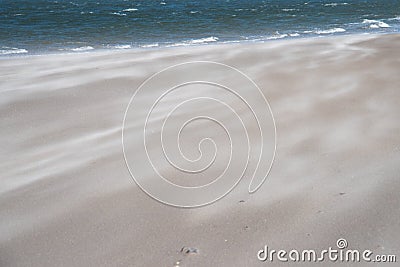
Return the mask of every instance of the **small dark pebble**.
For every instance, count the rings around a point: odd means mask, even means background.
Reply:
[[[339,195],[345,195],[347,193],[343,192],[340,192]]]
[[[239,203],[244,203],[246,201],[244,200],[240,200]]]

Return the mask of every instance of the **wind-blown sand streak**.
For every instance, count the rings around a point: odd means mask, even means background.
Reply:
[[[400,176],[400,89],[400,35],[363,35],[270,42],[261,44],[236,44],[150,50],[137,50],[12,58],[0,60],[0,266],[171,266],[180,259],[182,266],[253,266],[259,264],[256,253],[265,245],[278,249],[324,249],[334,245],[338,238],[346,238],[352,248],[371,249],[375,253],[400,255],[400,213],[399,206]],[[243,71],[257,83],[270,102],[277,125],[278,144],[275,162],[267,181],[255,195],[247,194],[248,179],[244,179],[231,194],[212,205],[197,209],[183,209],[168,207],[155,201],[142,192],[132,180],[124,163],[121,145],[121,126],[124,113],[132,93],[147,77],[168,66],[192,60],[209,60],[231,65]],[[197,248],[195,255],[182,255],[181,247]],[[198,129],[206,134],[208,129]]]

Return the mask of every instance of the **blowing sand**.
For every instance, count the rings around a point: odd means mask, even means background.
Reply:
[[[273,249],[325,249],[336,246],[336,239],[345,238],[353,249],[370,249],[376,254],[400,254],[400,194],[400,104],[400,35],[363,35],[270,42],[262,44],[238,44],[147,50],[139,50],[25,57],[0,60],[0,266],[174,266],[178,261],[180,266],[265,266],[272,263],[258,261],[257,252],[266,245]],[[184,209],[165,206],[146,195],[132,180],[125,164],[121,146],[121,129],[124,113],[130,98],[136,89],[146,78],[168,66],[192,60],[216,61],[236,67],[256,82],[268,99],[275,117],[278,141],[275,161],[267,181],[254,195],[247,194],[248,178],[244,180],[228,196],[211,205],[195,209]],[[207,135],[209,129],[197,129]],[[324,266],[336,264],[326,262]]]

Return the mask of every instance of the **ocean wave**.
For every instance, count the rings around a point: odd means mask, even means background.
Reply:
[[[143,45],[140,47],[145,48],[157,47],[160,45],[157,43],[152,43],[154,44],[149,44]]]
[[[369,27],[372,28],[376,29],[379,28],[387,28],[391,27],[390,25],[384,22],[377,20],[364,19],[362,23],[365,24],[370,24]]]
[[[285,8],[281,10],[285,12],[295,11],[299,11],[299,9],[291,8]]]
[[[267,37],[267,38],[264,39],[268,40],[273,40],[280,39],[288,37],[296,37],[300,36],[300,34],[296,32],[292,33],[282,34],[276,33],[275,35]]]
[[[136,8],[130,8],[122,10],[124,12],[129,12],[138,11],[138,9]]]
[[[373,23],[377,23],[380,21],[376,20],[364,19],[362,23],[364,24]]]
[[[179,43],[175,43],[168,45],[165,46],[168,47],[174,47],[185,46],[189,46],[190,44],[189,43],[181,42]]]
[[[91,46],[82,46],[84,47],[72,48],[71,51],[78,52],[93,50],[94,48]]]
[[[199,39],[195,39],[190,41],[191,44],[196,44],[205,43],[214,42],[218,41],[218,38],[216,37],[211,36],[213,37],[208,37]]]
[[[170,47],[187,46],[194,45],[205,44],[218,41],[219,39],[218,37],[210,36],[212,37],[207,37],[198,39],[194,39],[187,41],[180,42],[167,45],[166,46],[166,47]],[[144,47],[143,45],[142,47]],[[148,45],[147,47],[149,47]]]
[[[27,53],[29,52],[25,49],[16,48],[8,47],[2,47],[4,48],[0,49],[0,55],[5,55],[16,54],[20,54]]]
[[[343,3],[328,3],[323,5],[326,6],[332,6],[332,7],[340,5],[346,5],[350,4],[345,2]]]
[[[267,40],[272,40],[281,39],[286,37],[290,35],[286,34],[278,34],[276,35],[275,35],[265,38]]]
[[[109,14],[120,16],[127,16],[127,14],[118,12],[113,12]]]
[[[334,33],[345,32],[346,30],[342,28],[331,28],[333,29],[323,30],[318,30],[314,32],[317,34],[330,34]]]
[[[128,44],[129,45],[115,45],[114,48],[117,49],[127,49],[132,48],[132,46]]]
[[[386,19],[391,21],[394,20],[400,20],[400,16],[396,16],[396,17]]]

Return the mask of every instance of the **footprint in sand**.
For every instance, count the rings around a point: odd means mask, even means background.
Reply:
[[[196,248],[192,247],[182,247],[180,251],[183,255],[187,255],[198,254],[199,252],[200,251]]]

